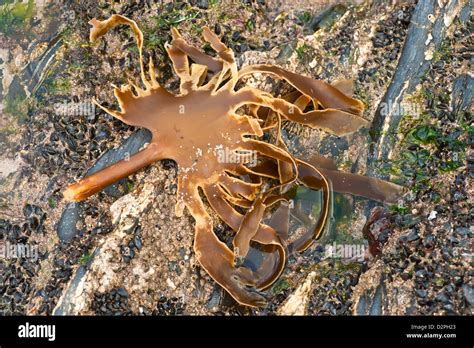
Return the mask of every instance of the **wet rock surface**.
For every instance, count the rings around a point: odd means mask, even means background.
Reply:
[[[408,114],[398,128],[394,148],[395,158],[374,167],[373,175],[389,175],[414,192],[372,219],[365,200],[344,195],[336,195],[335,220],[324,237],[303,254],[292,257],[280,279],[266,293],[270,303],[265,309],[242,308],[201,269],[192,251],[194,224],[191,216],[175,217],[176,165],[171,161],[159,162],[80,204],[68,205],[62,200],[61,191],[74,180],[137,151],[148,139],[144,131],[127,126],[98,110],[71,115],[58,113],[56,104],[90,102],[93,96],[106,104],[113,100],[111,82],[118,85],[137,78],[138,61],[131,33],[120,29],[97,46],[88,43],[88,19],[118,13],[133,17],[145,31],[145,54],[154,56],[162,85],[177,90],[176,82],[162,45],[169,40],[169,27],[177,25],[186,38],[206,49],[199,40],[199,30],[206,22],[235,51],[240,65],[272,62],[294,71],[333,82],[342,79],[354,79],[355,94],[367,104],[366,118],[372,121],[397,68],[415,6],[411,1],[389,7],[385,4],[332,6],[281,4],[271,1],[243,2],[224,10],[212,1],[194,1],[162,4],[149,1],[122,3],[86,1],[64,3],[60,23],[44,24],[51,31],[29,47],[27,36],[18,38],[19,45],[0,36],[0,41],[18,57],[16,70],[9,71],[1,62],[3,97],[0,142],[3,158],[20,164],[0,180],[0,240],[39,246],[38,259],[0,259],[0,314],[180,315],[185,314],[248,315],[307,314],[311,315],[448,314],[473,314],[472,241],[473,154],[472,113],[472,18],[462,10],[464,22],[453,22],[430,60],[417,88],[407,98],[423,112]],[[339,139],[285,122],[283,135],[293,153],[303,157],[315,152],[335,158],[339,168],[356,173],[367,172],[367,136],[364,132]],[[332,243],[364,245],[363,257],[342,258],[330,253]],[[285,92],[289,87],[268,77],[257,77],[251,82],[263,89]],[[22,76],[32,76],[30,89],[34,94],[17,104],[12,94],[25,90]],[[222,241],[230,241],[230,230],[215,217],[215,232]],[[292,219],[292,231],[308,227],[300,220]],[[42,67],[33,75],[27,61]],[[317,209],[302,202],[302,211]],[[13,53],[5,58],[0,51],[2,59],[14,62]]]
[[[409,152],[396,157],[404,157],[406,162],[411,155],[418,167],[408,165],[403,168],[415,170],[398,176],[407,185],[416,185],[409,196],[395,208],[395,222],[393,232],[380,255],[362,276],[354,289],[353,302],[353,314],[360,314],[382,314],[445,314],[472,314],[472,306],[469,301],[470,288],[473,280],[469,254],[472,247],[472,218],[467,216],[472,213],[472,179],[469,175],[468,155],[473,151],[468,139],[472,136],[469,130],[461,130],[454,120],[463,119],[472,125],[472,114],[464,108],[456,108],[455,105],[472,105],[472,93],[466,88],[467,101],[460,96],[459,85],[469,86],[469,79],[462,73],[469,64],[460,53],[464,52],[465,42],[455,43],[455,38],[474,29],[472,19],[455,26],[440,44],[441,49],[431,61],[428,73],[424,76],[415,96],[422,105],[421,114],[400,127],[405,130],[405,138],[397,145],[396,150]],[[424,130],[431,132],[431,136],[424,136]],[[434,117],[433,122],[428,121],[430,116]],[[446,93],[440,94],[442,88]]]

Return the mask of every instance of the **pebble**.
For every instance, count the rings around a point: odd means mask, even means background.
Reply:
[[[462,287],[463,292],[464,296],[468,303],[472,306],[474,306],[474,289],[468,285],[466,284],[465,283]]]
[[[435,219],[437,215],[437,211],[436,210],[432,210],[434,211],[431,211],[428,217],[428,220],[433,220]]]
[[[128,297],[128,292],[123,288],[118,288],[117,291],[118,294],[123,297]]]
[[[134,239],[134,243],[136,247],[136,248],[140,250],[142,247],[142,242],[140,238],[136,236]]]
[[[419,236],[416,230],[414,229],[412,229],[410,233],[407,236],[406,240],[409,242],[411,242],[419,239]]]
[[[232,39],[235,41],[239,40],[241,36],[241,33],[237,31],[234,31],[232,34]]]
[[[431,234],[424,237],[423,242],[423,244],[425,247],[430,249],[434,247],[435,243],[435,237]]]
[[[209,7],[209,1],[207,0],[198,0],[196,5],[197,5],[198,8],[203,9],[208,9]]]
[[[451,235],[451,236],[448,237],[448,240],[453,244],[457,244],[459,243],[459,239]]]
[[[427,275],[427,271],[423,269],[422,269],[420,270],[419,270],[415,272],[415,276],[418,278],[425,278]]]
[[[454,310],[454,309],[453,305],[448,303],[449,304],[446,304],[442,307],[449,312],[453,312]]]
[[[455,233],[459,235],[466,236],[470,234],[471,233],[469,229],[465,227],[458,227],[456,228],[455,229]]]
[[[416,289],[415,291],[418,296],[422,298],[425,298],[427,295],[427,291],[423,289]]]

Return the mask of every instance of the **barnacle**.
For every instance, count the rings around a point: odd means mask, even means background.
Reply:
[[[334,86],[269,65],[250,65],[238,71],[233,52],[222,43],[216,35],[207,28],[203,28],[203,37],[217,54],[215,58],[188,44],[175,28],[171,29],[173,40],[165,46],[175,72],[180,78],[179,94],[173,94],[158,84],[152,57],[146,70],[142,52],[143,35],[135,22],[120,15],[114,15],[103,21],[92,19],[90,37],[94,42],[116,25],[123,24],[130,26],[136,37],[140,60],[142,88],[131,83],[113,89],[121,110],[113,110],[96,103],[104,111],[129,125],[144,127],[152,131],[152,140],[148,146],[134,155],[79,181],[66,189],[64,195],[67,200],[80,201],[101,190],[112,183],[158,160],[173,159],[178,165],[178,185],[176,213],[181,215],[185,206],[195,220],[194,252],[203,268],[240,303],[251,306],[263,306],[266,300],[258,290],[267,288],[280,276],[289,253],[303,251],[322,233],[329,215],[331,190],[357,194],[384,202],[396,200],[402,190],[399,186],[376,179],[340,172],[331,161],[317,156],[309,163],[291,155],[282,140],[280,130],[282,118],[326,131],[337,136],[349,134],[369,124],[362,118],[363,104],[345,93],[347,84],[339,83]],[[312,189],[322,191],[323,204],[315,227],[292,242],[288,243],[289,212],[287,191],[294,185],[304,185]],[[296,89],[281,99],[247,85],[237,89],[241,77],[256,73],[269,74],[286,81]],[[213,230],[213,224],[200,193],[205,195],[211,208],[235,233],[232,249],[218,239]],[[257,269],[246,268],[243,263],[253,242],[259,245],[265,257]],[[274,143],[261,141],[264,130],[276,129],[278,140]],[[261,222],[269,207],[278,204],[267,225]],[[223,148],[234,156],[231,162],[219,157]],[[253,152],[258,154],[258,163],[248,164]],[[237,110],[245,105],[249,115],[238,114]]]

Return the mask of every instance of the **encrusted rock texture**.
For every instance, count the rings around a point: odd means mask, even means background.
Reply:
[[[0,61],[2,105],[0,123],[0,238],[6,243],[38,246],[37,259],[0,258],[0,314],[183,315],[422,315],[473,314],[474,290],[472,259],[474,158],[473,153],[472,95],[473,91],[472,60],[474,17],[461,11],[447,28],[439,47],[425,55],[429,65],[415,89],[403,95],[405,109],[394,137],[392,156],[374,164],[369,161],[371,137],[366,130],[341,139],[285,121],[282,134],[292,153],[307,159],[313,152],[335,159],[339,169],[387,178],[410,189],[410,193],[396,205],[381,207],[378,216],[366,199],[335,194],[336,221],[323,237],[301,255],[292,256],[281,278],[267,291],[268,307],[259,309],[240,306],[214,282],[199,265],[192,251],[194,223],[189,214],[175,217],[177,167],[173,161],[161,161],[122,181],[119,185],[68,209],[77,209],[77,217],[70,221],[60,220],[67,206],[60,194],[68,184],[82,177],[104,153],[118,148],[139,130],[115,120],[101,111],[68,115],[58,112],[60,104],[115,100],[109,85],[137,81],[138,55],[131,31],[119,29],[96,45],[88,43],[89,20],[119,13],[134,19],[145,33],[144,52],[154,57],[161,84],[174,91],[179,87],[163,46],[170,39],[170,26],[177,26],[186,39],[208,51],[199,35],[204,24],[214,30],[235,53],[240,67],[257,63],[275,64],[299,73],[332,82],[343,79],[354,80],[354,94],[366,104],[365,118],[373,120],[398,66],[416,4],[412,1],[327,2],[263,1],[246,2],[193,1],[172,3],[149,1],[123,2],[95,1],[67,2],[36,7],[15,26],[3,26],[5,20],[0,14]],[[257,76],[245,82],[276,94],[284,94],[288,86],[271,78]],[[337,257],[327,251],[339,245],[364,245],[364,253],[358,257]],[[215,233],[224,241],[229,241],[231,231],[215,216]],[[292,221],[294,232],[305,225],[300,221]]]

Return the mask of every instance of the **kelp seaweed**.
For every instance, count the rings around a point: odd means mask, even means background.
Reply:
[[[131,84],[113,88],[120,107],[119,112],[96,103],[104,111],[129,125],[144,127],[152,132],[152,140],[148,146],[134,155],[79,181],[66,189],[64,195],[67,200],[81,201],[116,181],[131,174],[152,163],[164,159],[173,159],[178,165],[178,201],[175,214],[181,215],[185,206],[195,220],[194,252],[202,267],[241,304],[252,306],[263,306],[267,302],[259,290],[266,289],[276,281],[283,270],[289,254],[303,251],[320,236],[328,220],[332,190],[360,195],[383,202],[394,202],[400,195],[403,188],[388,182],[338,171],[332,160],[316,155],[308,162],[294,157],[288,150],[280,134],[281,118],[326,131],[337,136],[349,134],[367,126],[368,122],[362,118],[364,104],[350,96],[350,84],[345,80],[332,85],[270,65],[249,65],[239,71],[232,50],[226,47],[210,29],[203,28],[203,37],[216,53],[214,57],[187,43],[176,29],[172,28],[172,41],[165,47],[180,81],[179,93],[173,94],[158,84],[152,57],[146,70],[142,52],[143,35],[135,22],[120,15],[114,15],[103,21],[92,19],[90,37],[94,42],[118,24],[129,25],[136,36],[140,62],[142,87]],[[322,207],[315,228],[289,243],[289,191],[295,184],[322,191]],[[286,81],[296,90],[281,99],[244,84],[240,78],[256,73],[268,74]],[[213,230],[213,223],[200,193],[206,197],[211,208],[235,233],[232,249],[218,239]],[[257,244],[265,257],[256,270],[245,267],[244,262],[252,244]],[[265,131],[274,129],[277,134],[275,144],[261,140]],[[276,205],[267,225],[261,222],[266,213],[272,205]],[[222,150],[232,154],[232,160],[222,160]],[[258,163],[250,163],[255,152],[258,156]],[[238,114],[238,110],[247,110],[247,115]]]

